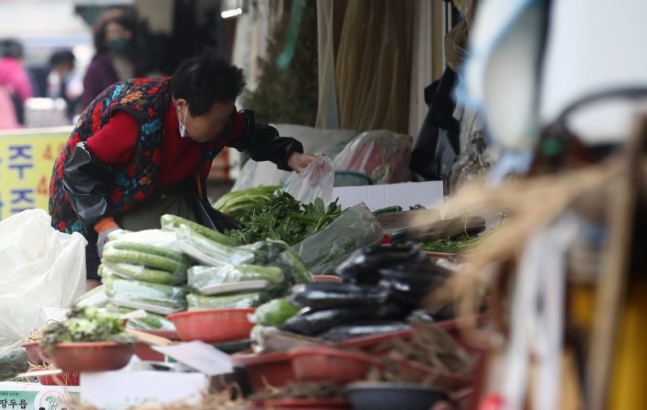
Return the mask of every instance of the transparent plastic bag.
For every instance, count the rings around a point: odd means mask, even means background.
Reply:
[[[91,306],[98,307],[96,308],[104,307],[108,304],[109,300],[105,292],[105,285],[101,285],[96,287],[82,295],[74,304],[80,308]]]
[[[67,307],[85,291],[85,247],[87,242],[81,234],[76,233],[71,235],[60,232],[51,227],[51,218],[44,210],[34,209],[19,213],[0,222],[0,306],[13,304],[33,306],[36,310],[40,307]],[[0,336],[0,347],[3,341]]]
[[[325,130],[297,125],[287,124],[275,124],[280,136],[290,136],[295,138],[303,144],[304,152],[313,153],[321,153],[333,159],[353,138],[358,135],[358,132],[353,130]],[[238,177],[232,189],[234,191],[261,186],[283,185],[292,173],[277,169],[275,164],[268,162],[263,162],[247,161],[242,168]]]
[[[272,297],[266,292],[253,292],[251,293],[239,293],[215,296],[207,296],[196,294],[191,294],[187,295],[188,310],[222,309],[243,309],[254,308],[261,305]]]
[[[151,312],[146,312],[146,317],[128,319],[126,326],[128,328],[138,330],[167,330],[172,331],[176,329],[174,324],[165,317],[166,316],[156,314]],[[125,308],[112,305],[108,305],[106,308],[107,311],[123,315],[133,312],[136,309]]]
[[[177,238],[176,232],[155,229],[136,232],[127,232],[121,231],[116,234],[111,234],[109,242],[105,245],[102,257],[102,263],[99,274],[102,275],[107,272],[124,278],[168,285],[176,285],[186,282],[187,269],[192,265],[190,258],[181,251]]]
[[[374,185],[407,182],[410,178],[409,167],[411,156],[413,141],[412,137],[384,130],[377,130],[364,132],[353,139],[335,158],[335,166],[337,170],[358,172],[369,175]]]
[[[187,268],[178,269],[172,272],[152,268],[142,265],[128,263],[112,262],[103,262],[99,268],[99,275],[103,277],[107,275],[115,275],[125,279],[135,280],[149,283],[165,285],[178,285],[186,282],[187,278]]]
[[[176,252],[182,252],[180,250],[175,232],[158,229],[149,229],[136,232],[131,232],[123,230],[109,236],[110,242],[132,243],[151,246]]]
[[[51,228],[51,217],[43,210],[35,209],[22,212],[0,221],[0,381],[11,377],[27,368],[26,358],[21,348],[21,341],[39,325],[39,313],[41,308],[66,308],[84,292],[86,279],[85,252],[86,241],[81,234],[66,234]]]
[[[332,201],[332,192],[335,178],[334,161],[326,156],[319,156],[299,174],[293,173],[288,179],[283,187],[284,191],[291,195],[299,201],[305,204],[313,203],[317,198],[321,198],[326,206]]]
[[[106,293],[111,303],[117,306],[135,309],[142,309],[154,313],[162,315],[167,315],[172,313],[186,310],[186,296],[189,290],[185,287],[179,287],[149,283],[138,281],[122,279],[111,276],[104,281]]]
[[[198,266],[191,267],[188,272],[188,284],[191,288],[195,289],[204,295],[213,295],[240,292],[248,292],[262,290],[281,285],[284,280],[284,275],[281,269],[277,267],[268,267],[256,265],[226,265],[218,267]]]
[[[20,306],[7,306],[3,307],[0,317],[0,329],[2,333],[0,336],[3,340],[12,340],[11,344],[4,345],[0,345],[0,381],[8,380],[14,377],[18,374],[27,371],[29,367],[28,359],[22,345],[24,339],[35,330],[43,328],[52,320],[60,321],[65,320],[67,309],[59,308],[34,308],[30,306]]]
[[[365,204],[359,204],[348,209],[325,229],[293,246],[293,249],[313,274],[321,274],[333,272],[336,265],[347,257],[349,253],[366,246],[377,244],[382,241],[383,231],[379,222]]]

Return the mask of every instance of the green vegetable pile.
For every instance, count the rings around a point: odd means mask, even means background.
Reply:
[[[244,215],[239,215],[238,220],[247,227],[242,231],[231,231],[227,233],[241,242],[248,244],[268,239],[281,240],[291,245],[297,244],[306,238],[324,229],[342,213],[341,207],[335,200],[327,208],[319,197],[311,204],[303,204],[284,191],[277,191],[269,196],[269,199],[258,208],[254,205],[251,212]]]
[[[458,254],[467,252],[480,243],[483,239],[483,237],[473,237],[466,234],[463,235],[455,239],[442,239],[435,241],[421,244],[421,249],[428,252],[451,253]]]
[[[40,343],[43,348],[52,347],[58,343],[81,342],[116,342],[128,344],[134,343],[135,339],[126,333],[124,327],[123,322],[118,315],[100,310],[94,307],[74,308],[65,322],[61,322],[50,325],[45,331]]]
[[[279,190],[281,186],[261,186],[237,191],[233,191],[225,194],[217,201],[213,205],[213,207],[244,224],[249,223],[253,215],[258,213],[270,200],[273,193]]]

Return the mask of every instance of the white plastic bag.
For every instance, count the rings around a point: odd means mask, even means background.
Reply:
[[[326,206],[332,201],[332,194],[335,176],[334,163],[332,159],[324,156],[319,156],[299,174],[293,173],[288,179],[283,187],[284,191],[291,195],[300,202],[307,204],[314,202],[316,198],[321,198]]]
[[[304,152],[311,153],[321,153],[333,159],[353,138],[359,134],[357,131],[349,130],[326,130],[297,125],[287,124],[271,124],[279,130],[279,135],[293,137],[300,141],[303,144]],[[283,185],[292,173],[277,169],[276,165],[268,161],[264,162],[257,162],[249,160],[245,163],[240,172],[232,189],[234,191],[261,186],[268,186]]]
[[[0,222],[0,367],[14,365],[1,362],[6,358],[20,353],[20,341],[39,326],[39,311],[43,308],[68,308],[85,290],[86,277],[85,254],[86,240],[80,233],[69,235],[52,229],[50,216],[44,210],[36,209],[24,211]]]
[[[45,211],[37,209],[22,212],[0,222],[0,305],[12,304],[48,307],[67,307],[85,291],[86,268],[85,263],[85,247],[87,242],[81,234],[75,233],[71,235],[60,232],[51,227],[51,218]]]

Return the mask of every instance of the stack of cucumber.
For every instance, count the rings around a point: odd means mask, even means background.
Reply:
[[[110,304],[107,308],[118,313],[127,313],[135,309],[143,309],[149,314],[146,318],[129,320],[129,326],[141,329],[173,329],[173,324],[164,317],[168,314],[186,310],[186,296],[188,292],[186,285],[188,269],[193,265],[193,261],[179,249],[175,232],[164,230],[147,230],[139,232],[127,232],[111,237],[109,242],[105,245],[99,272],[103,279],[105,293]]]
[[[264,241],[244,246],[236,246],[235,239],[201,227],[195,227],[180,223],[177,227],[177,237],[181,249],[200,264],[192,267],[188,270],[188,284],[193,292],[187,296],[188,310],[239,308],[254,308],[267,301],[284,294],[290,286],[296,283],[309,283],[313,281],[313,277],[301,261],[283,241]]]
[[[99,271],[104,283],[100,288],[82,297],[81,303],[99,306],[107,305],[110,310],[120,313],[127,313],[135,309],[144,309],[150,314],[145,319],[129,321],[130,326],[140,329],[172,329],[174,325],[165,318],[167,314],[185,310],[237,308],[254,308],[268,301],[285,295],[292,285],[300,283],[310,283],[315,280],[302,261],[285,242],[269,240],[239,247],[236,239],[177,216],[164,214],[161,219],[162,229],[122,233],[111,236],[105,247]]]

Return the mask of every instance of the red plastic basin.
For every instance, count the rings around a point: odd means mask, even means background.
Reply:
[[[309,347],[290,352],[294,374],[298,380],[318,382],[320,381],[331,380],[341,384],[345,384],[364,379],[371,368],[378,364],[366,356],[356,353],[349,352],[323,347]]]
[[[262,354],[246,353],[238,353],[231,356],[231,359],[234,365],[244,368],[246,372],[252,388],[256,392],[267,390],[268,387],[280,388],[295,380],[292,364],[289,354],[285,352],[277,352],[273,353]]]
[[[52,361],[51,357],[40,345],[38,341],[28,342],[21,345],[25,349],[29,362],[35,365],[44,365]]]
[[[163,354],[156,351],[149,345],[143,342],[137,342],[135,345],[135,355],[144,361],[153,361],[162,362],[165,360],[165,356]],[[179,341],[181,340],[176,331],[160,330],[141,330],[139,331],[157,336],[163,337],[170,340],[175,341]]]
[[[62,373],[62,374],[42,376],[36,376],[41,385],[52,386],[80,386],[80,375],[77,373]]]
[[[253,314],[255,309],[218,309],[200,310],[175,313],[168,316],[168,319],[174,323],[179,337],[184,341],[193,341],[197,340],[210,343],[227,342],[248,339],[254,324],[249,321],[248,315]]]
[[[340,282],[340,277],[332,275],[316,275],[314,276],[315,282]]]
[[[114,370],[120,369],[126,366],[130,360],[134,352],[134,345],[130,345],[113,342],[82,342],[78,343],[60,343],[47,350],[57,367],[68,373],[95,372]]]

